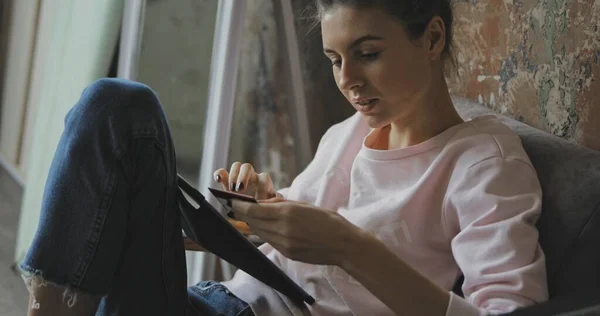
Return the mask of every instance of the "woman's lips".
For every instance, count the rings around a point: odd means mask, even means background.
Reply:
[[[356,109],[360,112],[364,114],[367,114],[373,112],[376,108],[379,102],[379,99],[375,98],[370,98],[372,99],[361,99],[354,102],[353,102]]]

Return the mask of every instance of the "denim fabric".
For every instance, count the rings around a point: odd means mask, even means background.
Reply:
[[[20,267],[27,274],[42,277],[48,282],[80,292],[103,296],[97,315],[173,315],[198,314],[191,309],[186,288],[186,268],[179,210],[177,206],[176,184],[177,174],[175,153],[165,114],[154,92],[145,85],[120,79],[101,79],[89,86],[65,118],[65,129],[55,153],[45,188],[38,228],[33,243]]]
[[[248,304],[237,297],[221,284],[213,281],[203,281],[195,286],[188,288],[188,293],[193,309],[208,315],[239,316],[255,316]]]

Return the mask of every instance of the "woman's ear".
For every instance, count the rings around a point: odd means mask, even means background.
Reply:
[[[445,25],[443,19],[438,16],[434,16],[429,22],[426,28],[424,33],[424,37],[428,44],[427,46],[430,59],[432,60],[436,60],[440,59],[445,47],[446,39],[445,33],[446,35]]]

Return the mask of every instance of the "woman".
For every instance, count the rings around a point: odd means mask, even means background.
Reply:
[[[256,173],[250,164],[234,163],[230,170],[217,170],[214,178],[226,188],[263,199],[258,205],[235,202],[236,217],[248,223],[253,232],[268,242],[260,249],[318,301],[311,307],[299,307],[241,271],[226,283],[203,282],[185,291],[185,257],[175,197],[176,181],[175,156],[166,121],[153,92],[143,85],[117,80],[101,80],[89,87],[67,117],[66,128],[55,157],[46,188],[39,228],[34,243],[22,265],[31,293],[30,315],[137,315],[391,315],[474,315],[503,312],[547,300],[544,257],[534,225],[540,213],[541,189],[534,170],[517,136],[492,116],[464,122],[453,108],[443,72],[450,54],[452,15],[449,0],[318,0],[325,55],[331,60],[334,77],[341,92],[356,109],[358,114],[331,128],[323,137],[313,161],[288,189],[275,193],[268,175]],[[449,292],[462,272],[465,300]]]

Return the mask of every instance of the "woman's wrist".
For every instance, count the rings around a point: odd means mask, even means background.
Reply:
[[[381,242],[368,232],[352,225],[349,235],[344,244],[343,255],[338,265],[344,270],[349,273],[352,271],[357,269],[361,265],[360,260],[370,256],[369,252],[375,250]]]
[[[355,232],[346,249],[346,254],[340,263],[340,267],[377,297],[393,311],[399,315],[445,315],[450,297],[448,293],[423,276],[388,249],[385,244],[367,231],[360,230]]]

